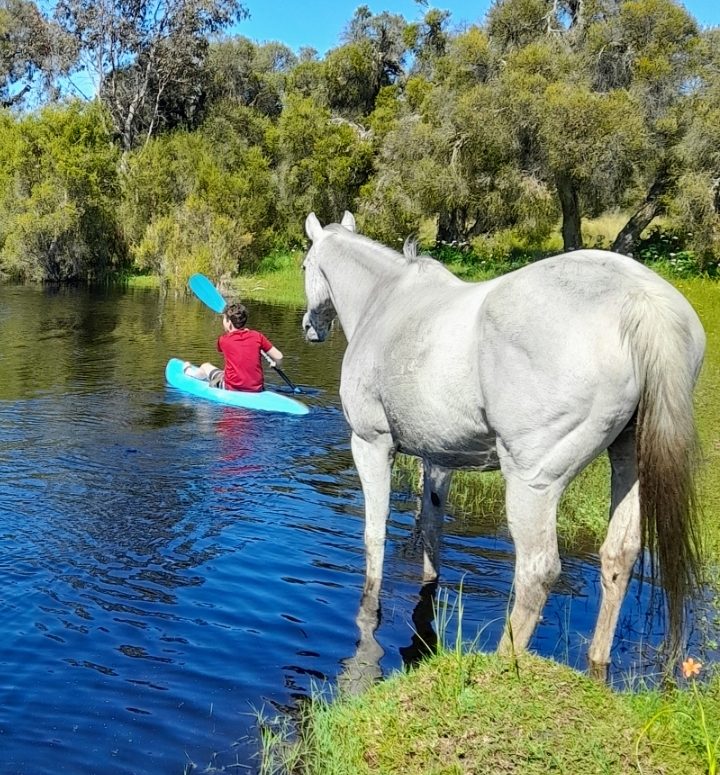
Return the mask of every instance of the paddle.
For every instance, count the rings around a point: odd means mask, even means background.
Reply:
[[[226,306],[226,301],[209,279],[201,274],[193,274],[188,281],[189,286],[195,295],[212,310],[220,314],[222,314]],[[261,351],[262,355],[270,365],[280,376],[293,391],[295,393],[301,393],[300,388],[294,385],[282,370],[265,351]]]

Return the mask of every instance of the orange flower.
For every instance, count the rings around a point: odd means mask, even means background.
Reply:
[[[694,661],[694,659],[690,657],[682,663],[682,668],[683,674],[685,678],[690,678],[699,674],[702,667],[702,663]]]

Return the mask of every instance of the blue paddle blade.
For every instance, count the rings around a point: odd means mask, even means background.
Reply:
[[[189,278],[188,284],[190,288],[197,297],[205,304],[214,311],[218,313],[222,313],[226,306],[226,301],[208,278],[201,274],[195,274]]]

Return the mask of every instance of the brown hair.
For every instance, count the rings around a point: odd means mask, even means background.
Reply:
[[[241,329],[245,327],[248,319],[248,312],[244,305],[239,303],[232,303],[227,305],[224,311],[224,315],[229,319],[233,326],[237,329]]]

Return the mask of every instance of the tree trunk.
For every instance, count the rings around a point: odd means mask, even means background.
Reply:
[[[450,244],[454,242],[457,244],[465,241],[466,220],[465,215],[465,210],[462,208],[457,208],[450,210],[440,210],[438,218],[438,225],[436,239],[436,244]]]
[[[562,228],[563,246],[565,251],[571,251],[582,247],[581,218],[578,194],[573,181],[569,176],[562,175],[557,178],[557,188],[562,210]]]
[[[638,240],[642,232],[651,222],[655,217],[664,211],[665,205],[662,199],[670,186],[671,181],[666,170],[661,170],[642,204],[619,233],[612,246],[613,251],[626,255],[632,255],[632,247]]]

